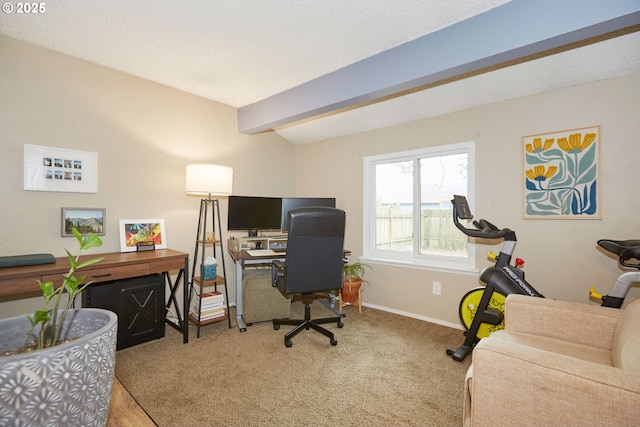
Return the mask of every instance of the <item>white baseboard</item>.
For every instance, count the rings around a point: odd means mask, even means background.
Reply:
[[[387,307],[367,303],[363,303],[362,305],[368,307],[408,317],[429,322],[456,329],[462,330],[464,329],[462,325],[458,323],[454,323],[445,321],[438,319],[428,317]]]

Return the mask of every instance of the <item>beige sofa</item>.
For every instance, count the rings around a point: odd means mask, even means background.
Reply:
[[[464,422],[466,426],[640,426],[640,300],[632,301],[625,309],[618,309],[518,295],[509,295],[505,305],[505,328],[480,341],[474,350],[465,385]]]

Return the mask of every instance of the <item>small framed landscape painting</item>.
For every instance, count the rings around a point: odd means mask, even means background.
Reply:
[[[106,213],[106,209],[102,208],[68,208],[62,207],[62,223],[61,228],[63,237],[73,236],[72,229],[74,227],[83,235],[89,232],[99,235],[105,235]]]

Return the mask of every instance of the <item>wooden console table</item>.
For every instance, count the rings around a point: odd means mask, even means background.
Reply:
[[[99,263],[88,266],[79,271],[78,275],[85,275],[87,279],[96,283],[130,278],[155,274],[162,274],[171,291],[165,307],[167,312],[172,305],[177,316],[177,322],[165,318],[166,323],[183,332],[183,343],[188,343],[188,322],[185,315],[181,313],[176,294],[181,282],[183,289],[183,305],[185,313],[188,313],[189,299],[189,288],[187,280],[188,262],[189,254],[169,249],[161,249],[153,251],[96,254],[82,255],[79,262],[99,257],[105,257]],[[70,265],[68,257],[56,258],[56,263],[17,267],[4,268],[0,269],[0,302],[40,296],[41,292],[37,281],[47,282],[52,281],[58,287],[62,282],[64,273],[68,272]],[[176,280],[172,281],[170,275],[171,271],[179,271]]]

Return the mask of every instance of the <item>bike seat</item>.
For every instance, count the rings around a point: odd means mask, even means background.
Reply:
[[[640,248],[640,240],[619,240],[601,239],[596,243],[604,249],[619,256],[623,251],[627,249]]]
[[[630,267],[640,268],[640,264],[627,264],[625,261],[632,259],[640,260],[640,240],[623,240],[621,241],[617,240],[601,239],[596,243],[602,248],[614,254],[619,256],[622,265]]]

